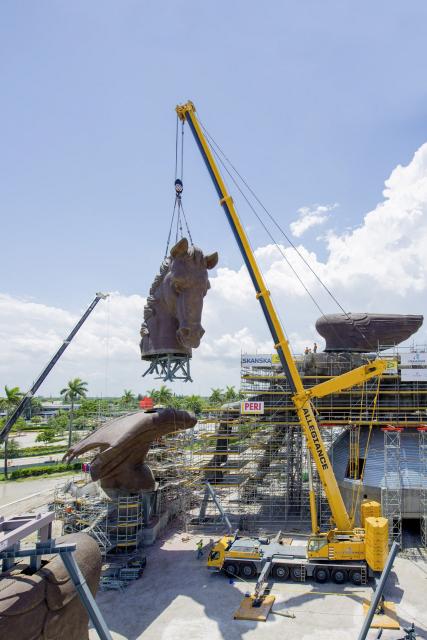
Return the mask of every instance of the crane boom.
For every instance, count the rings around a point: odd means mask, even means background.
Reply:
[[[310,394],[305,390],[281,324],[246,234],[236,211],[232,198],[228,192],[196,115],[195,105],[190,101],[176,107],[178,117],[189,125],[210,175],[219,198],[219,202],[225,213],[247,268],[268,326],[283,369],[291,389],[293,402],[312,457],[314,461],[330,507],[333,519],[338,529],[342,531],[349,531],[352,525],[337,483],[329,457],[318,426],[310,399]],[[376,361],[376,376],[384,370],[386,364],[381,361]],[[353,384],[359,384],[364,377],[359,375]],[[348,374],[344,386],[351,386]],[[334,380],[339,381],[340,376]]]
[[[27,391],[13,412],[9,417],[0,432],[0,444],[4,442],[13,426],[28,405],[38,389],[49,374],[52,369],[61,356],[86,320],[101,299],[106,299],[109,295],[98,292],[96,296],[80,319],[46,366],[33,384],[29,391]]]

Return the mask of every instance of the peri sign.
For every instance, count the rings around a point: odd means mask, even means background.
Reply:
[[[260,414],[264,414],[264,401],[242,401],[241,404],[240,411],[242,415]]]

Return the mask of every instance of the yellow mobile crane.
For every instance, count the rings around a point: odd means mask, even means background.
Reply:
[[[333,572],[345,562],[367,564],[372,571],[382,571],[388,553],[387,538],[387,520],[380,517],[380,504],[372,503],[362,514],[362,523],[366,528],[355,528],[346,508],[337,483],[330,460],[317,423],[310,398],[319,398],[363,383],[371,378],[382,374],[386,366],[385,360],[376,360],[306,390],[303,385],[282,327],[245,232],[236,211],[232,198],[229,194],[197,117],[194,104],[190,101],[175,108],[179,119],[189,125],[207,168],[247,268],[272,337],[282,367],[291,388],[293,402],[311,455],[315,464],[329,504],[335,527],[321,534],[318,530],[313,488],[310,486],[310,502],[313,533],[308,542],[304,575],[313,575],[322,582],[329,569]],[[232,564],[234,572],[244,568],[243,576],[261,572],[267,553],[277,557],[273,550],[264,548],[262,541],[249,544],[252,539],[238,540],[236,536],[225,536],[212,548],[207,566],[217,569],[226,568]],[[282,566],[287,568],[287,574],[292,567],[281,562]],[[319,566],[326,568],[326,572],[319,570]],[[289,558],[289,548],[284,555]],[[276,571],[277,577],[281,576],[280,571]]]

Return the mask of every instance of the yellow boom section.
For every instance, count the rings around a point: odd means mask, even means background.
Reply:
[[[188,123],[210,174],[220,201],[231,227],[255,288],[256,296],[259,301],[271,333],[280,361],[293,393],[292,398],[311,454],[315,463],[331,509],[333,520],[340,531],[350,531],[351,521],[346,509],[324,444],[315,418],[309,395],[305,390],[275,309],[245,232],[235,209],[233,201],[227,190],[212,153],[196,116],[196,110],[192,101],[176,107],[178,118]],[[353,385],[359,383],[364,379],[362,375]]]

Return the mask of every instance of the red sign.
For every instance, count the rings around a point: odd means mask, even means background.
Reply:
[[[154,405],[152,398],[148,397],[144,397],[139,403],[140,408],[143,409],[148,410],[146,409],[151,409],[155,406]]]

